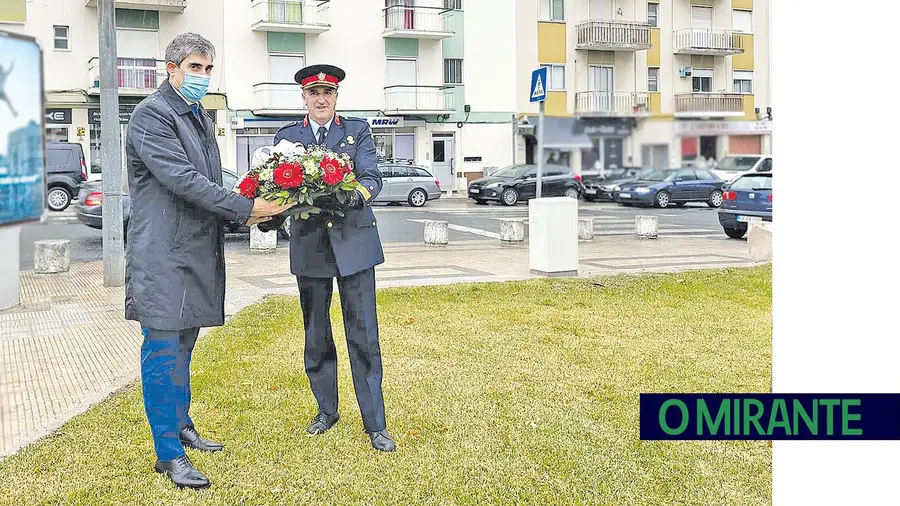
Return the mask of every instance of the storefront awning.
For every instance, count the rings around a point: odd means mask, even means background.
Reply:
[[[544,121],[544,127],[545,131],[543,140],[545,149],[557,149],[561,150],[584,149],[589,149],[593,148],[593,143],[581,129],[576,129],[576,118],[568,117],[551,117],[545,116]],[[538,116],[527,116],[528,123],[535,126],[534,133],[535,138],[539,135],[538,128],[539,119]]]

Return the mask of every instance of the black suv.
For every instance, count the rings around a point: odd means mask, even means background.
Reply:
[[[87,178],[86,159],[81,145],[77,143],[59,142],[49,142],[47,146],[47,180],[48,188],[47,201],[49,209],[53,211],[62,211],[68,208],[73,198],[77,196]]]

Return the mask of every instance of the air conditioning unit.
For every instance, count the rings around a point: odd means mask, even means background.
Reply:
[[[681,66],[680,71],[680,77],[683,78],[690,77],[692,74],[692,70],[693,70],[692,66]]]

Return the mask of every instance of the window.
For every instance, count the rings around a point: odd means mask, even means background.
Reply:
[[[294,83],[294,76],[298,69],[305,67],[305,57],[301,55],[269,54],[268,60],[269,74],[268,80],[272,83]],[[296,90],[291,89],[288,93],[294,94]]]
[[[69,41],[69,27],[60,25],[54,25],[54,46],[53,46],[55,50],[70,50]]]
[[[752,88],[753,72],[749,71],[733,71],[733,92],[743,94],[752,94],[753,92]]]
[[[734,10],[733,15],[732,26],[733,30],[740,31],[746,33],[752,33],[752,12],[744,10]]]
[[[565,65],[546,64],[542,64],[541,67],[548,67],[548,79],[549,83],[544,83],[548,91],[558,91],[565,90],[566,85],[565,82]]]
[[[565,13],[564,0],[540,0],[539,3],[540,10],[539,15],[539,20],[550,21],[565,21]]]
[[[699,180],[714,180],[718,179],[718,178],[706,171],[700,170],[696,170],[695,172]]]
[[[658,23],[659,5],[658,3],[648,3],[648,9],[647,20],[651,27],[658,27]]]
[[[652,67],[648,69],[648,92],[658,92],[659,71],[659,67]]]
[[[443,0],[444,9],[452,10],[450,9],[457,10],[462,10],[462,0]]]
[[[712,92],[712,86],[713,70],[709,69],[694,69],[692,72],[692,92]]]
[[[116,28],[125,28],[138,29],[159,30],[159,12],[155,11],[124,9],[115,9],[115,22]]]
[[[444,84],[463,84],[463,73],[462,59],[444,58]]]

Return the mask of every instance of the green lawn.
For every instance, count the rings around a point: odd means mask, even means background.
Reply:
[[[214,484],[206,491],[177,490],[153,470],[152,444],[142,405],[139,382],[70,422],[54,435],[0,462],[0,504],[114,504],[118,505],[203,504],[771,504],[771,451],[768,442],[642,442],[639,438],[638,408],[639,392],[768,392],[770,388],[771,341],[771,266],[757,268],[583,280],[555,280],[382,290],[378,296],[388,426],[400,448],[396,454],[374,452],[363,430],[352,386],[337,297],[333,311],[340,362],[341,422],[325,435],[309,439],[303,431],[316,410],[303,367],[303,325],[296,297],[273,298],[245,310],[197,344],[193,365],[193,417],[202,433],[227,445],[225,453],[189,455]]]

